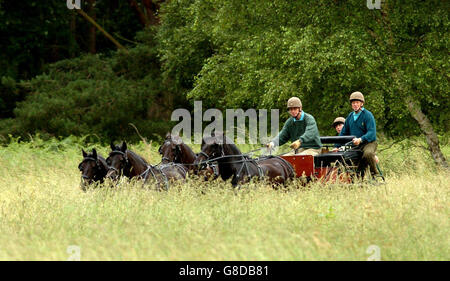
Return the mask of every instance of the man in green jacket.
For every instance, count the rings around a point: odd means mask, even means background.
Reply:
[[[270,149],[278,145],[282,145],[290,140],[292,143],[290,147],[295,150],[295,154],[302,155],[316,155],[320,154],[322,145],[316,122],[313,116],[303,111],[302,110],[302,105],[301,100],[297,97],[293,97],[288,100],[287,106],[289,113],[291,116],[285,123],[281,132],[266,146]]]

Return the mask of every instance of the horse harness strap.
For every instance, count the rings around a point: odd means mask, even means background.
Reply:
[[[212,164],[207,166],[211,167],[214,173],[215,177],[218,177],[219,175],[218,168],[217,170],[217,165]]]
[[[152,168],[156,168],[152,166],[147,164],[147,168],[144,172],[139,175],[139,177],[145,180],[147,177],[149,170],[152,174],[153,177],[157,182],[158,180]],[[128,158],[126,154],[124,152],[117,150],[110,152],[110,156],[112,154],[121,154],[125,159],[128,164]],[[162,175],[163,175],[166,188],[167,191],[168,189],[168,180],[167,176],[162,170],[157,168]],[[117,170],[117,169],[113,167],[108,167],[113,170],[114,170],[119,173],[121,172]]]
[[[108,169],[111,170],[115,171],[119,176],[120,178],[123,174],[123,169],[121,169],[119,170],[114,167],[110,166],[109,167]]]
[[[170,163],[170,164],[175,166],[181,169],[182,169],[185,174],[188,173],[188,169],[184,166],[184,164],[177,163],[173,162],[174,163]]]
[[[255,164],[258,170],[259,177],[262,178],[264,177],[264,174],[261,167],[260,166],[254,159],[246,159],[245,156],[242,156],[244,160],[237,174],[237,177],[239,177],[245,165],[247,173],[250,177],[250,173],[247,162],[251,162]]]
[[[201,151],[200,150],[199,154],[204,156],[204,157],[208,159],[209,157],[205,152]]]
[[[295,176],[296,173],[294,169],[290,163],[286,160],[283,158],[278,156],[274,156],[274,157],[279,159],[283,161],[281,162],[284,162],[294,176]]]
[[[82,166],[80,165],[86,161],[94,161],[97,165],[98,167],[98,159],[96,159],[92,157],[84,157],[82,161],[78,166],[78,167]]]
[[[153,169],[157,169],[164,178],[164,183],[166,187],[166,189],[167,191],[169,187],[167,175],[162,171],[162,168],[159,168],[151,165],[147,165],[147,169],[142,173],[138,176],[145,180],[146,179],[149,172],[151,172],[152,175],[154,179],[158,182],[158,180],[153,170]]]
[[[139,178],[145,179],[148,174],[149,170],[150,172],[151,167],[152,166],[148,165],[146,170],[138,176],[141,177]]]
[[[123,155],[127,160],[127,156],[126,153],[118,150],[113,150],[115,151],[110,152],[110,155],[116,154],[120,154]]]
[[[84,157],[82,161],[83,162],[87,160],[97,161],[99,159],[96,159],[92,157]]]
[[[163,156],[161,160],[163,160],[161,162],[165,160],[169,162],[171,162],[171,161],[168,157],[164,156],[164,158]]]

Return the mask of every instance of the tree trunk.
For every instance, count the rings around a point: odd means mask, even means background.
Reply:
[[[122,50],[126,53],[128,53],[127,49],[116,40],[105,30],[94,20],[86,13],[81,9],[80,8],[74,9],[100,31],[110,40],[117,46],[117,48]]]
[[[440,151],[439,141],[430,121],[427,117],[423,112],[419,103],[414,98],[409,95],[407,90],[402,86],[399,90],[406,96],[405,101],[408,110],[411,115],[418,123],[421,130],[425,135],[429,150],[436,164],[440,165],[441,167],[448,168],[448,164],[441,150]],[[386,29],[385,30],[388,36],[387,44],[390,50],[395,50],[394,38],[394,34],[392,30],[389,16],[389,12],[391,8],[389,3],[385,2],[382,9],[380,11],[382,15],[384,25]],[[392,74],[395,82],[396,79],[398,85],[403,85],[402,81],[406,81],[402,78],[402,74],[394,66]],[[390,53],[386,55],[391,56]]]
[[[75,48],[77,40],[76,35],[76,16],[75,12],[72,12],[71,15],[70,25],[71,37],[69,48],[69,55],[71,58],[75,57]]]
[[[95,54],[96,52],[96,27],[92,25],[89,26],[88,39],[88,48],[90,53]],[[95,22],[96,17],[95,8],[95,0],[88,0],[88,14]]]
[[[143,5],[144,5],[147,16],[148,21],[150,25],[158,25],[159,23],[159,17],[156,15],[159,9],[159,2],[150,0],[142,0]]]
[[[408,109],[413,118],[418,122],[421,129],[425,135],[427,143],[428,143],[429,149],[435,162],[442,167],[448,168],[448,164],[443,154],[440,149],[439,142],[438,138],[432,127],[431,123],[427,117],[422,111],[419,103],[415,101],[412,97],[408,96],[405,100]]]
[[[136,1],[137,0],[128,0],[129,3],[131,7],[132,7],[139,19],[139,20],[144,27],[148,25],[148,22],[146,17],[142,9],[141,9]]]

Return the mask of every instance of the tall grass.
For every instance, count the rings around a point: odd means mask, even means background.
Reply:
[[[313,184],[301,188],[297,182],[285,190],[274,190],[269,186],[254,182],[237,192],[220,180],[206,183],[190,178],[186,184],[173,186],[167,193],[142,188],[139,182],[123,182],[116,188],[93,188],[83,193],[79,187],[80,176],[77,166],[81,159],[82,140],[72,138],[44,142],[38,138],[24,143],[13,141],[6,147],[0,147],[0,260],[67,260],[70,256],[66,249],[71,245],[80,246],[80,260],[367,260],[371,255],[367,248],[372,245],[379,247],[381,260],[448,260],[450,256],[450,242],[449,173],[435,168],[428,153],[416,147],[405,149],[401,143],[393,146],[387,142],[378,146],[381,165],[387,177],[387,184],[378,186],[354,185],[327,185]],[[156,144],[146,145],[141,143],[130,147],[153,163],[160,162]],[[87,149],[94,147],[106,157],[109,148],[91,144]],[[450,147],[444,146],[444,154],[449,157]],[[242,146],[243,151],[252,150],[251,146]]]

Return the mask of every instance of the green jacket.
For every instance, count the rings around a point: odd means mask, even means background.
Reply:
[[[296,120],[294,123],[294,118],[289,118],[285,123],[282,130],[280,132],[272,141],[276,145],[282,145],[289,141],[293,142],[299,139],[301,140],[301,144],[300,148],[306,148],[304,149],[313,148],[318,149],[322,147],[322,144],[320,140],[320,137],[316,122],[313,116],[305,112],[303,120]]]

